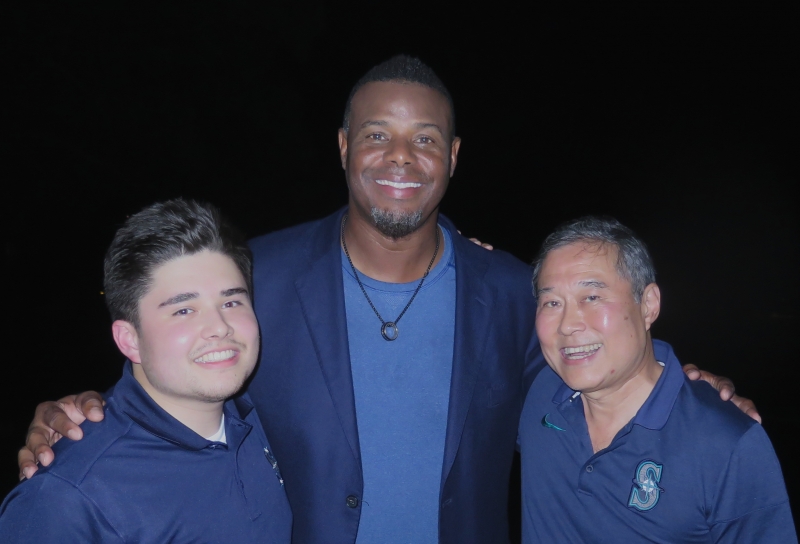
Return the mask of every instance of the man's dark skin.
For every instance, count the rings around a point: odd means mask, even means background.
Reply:
[[[437,91],[421,85],[398,82],[372,82],[363,86],[353,98],[349,130],[339,129],[340,154],[349,189],[349,215],[345,231],[345,240],[355,267],[364,274],[380,281],[398,283],[418,280],[424,273],[434,252],[439,206],[457,162],[460,140],[452,135],[451,112],[447,99]],[[58,401],[40,403],[27,436],[26,445],[17,454],[21,477],[31,477],[38,468],[37,463],[47,467],[55,457],[50,446],[63,436],[76,440],[82,438],[82,431],[76,422],[86,419],[97,422],[103,419],[103,398],[95,391],[65,397]],[[420,213],[416,229],[406,236],[395,238],[381,231],[376,225],[371,212],[373,207],[395,214]],[[731,380],[698,370],[693,364],[683,367],[691,379],[703,379],[719,390],[723,400],[732,399],[737,406],[756,420],[761,421],[752,401],[736,396]],[[420,186],[398,189],[385,184],[386,180],[395,183],[412,183]]]

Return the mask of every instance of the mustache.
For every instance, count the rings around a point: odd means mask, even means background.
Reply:
[[[237,347],[241,350],[247,350],[247,345],[240,341],[234,339],[230,339],[222,342],[211,342],[207,343],[190,353],[189,357],[193,359],[198,357],[210,348],[219,350],[228,349],[232,347]]]
[[[421,182],[425,182],[429,183],[433,181],[432,177],[424,172],[420,171],[415,168],[408,166],[410,167],[388,167],[372,168],[364,170],[364,176],[373,179],[383,179],[387,177],[396,176],[401,177],[405,176],[412,177]]]

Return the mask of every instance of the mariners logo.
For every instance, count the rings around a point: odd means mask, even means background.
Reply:
[[[648,511],[655,507],[659,500],[660,494],[664,491],[659,485],[663,470],[663,465],[658,464],[650,460],[644,460],[638,466],[636,470],[628,506],[635,508],[641,511]]]

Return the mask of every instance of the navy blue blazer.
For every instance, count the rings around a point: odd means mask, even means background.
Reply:
[[[297,543],[354,543],[358,531],[363,483],[345,314],[340,239],[341,209],[329,217],[256,238],[250,242],[254,253],[255,306],[262,333],[260,362],[248,389],[275,452],[293,513],[293,541]],[[457,233],[451,221],[440,216],[439,223],[451,233],[457,273],[455,339],[446,441],[441,480],[439,532],[440,543],[508,543],[508,501],[510,469],[516,445],[519,416],[530,383],[544,363],[534,330],[535,306],[532,294],[530,267],[505,252],[484,250]]]

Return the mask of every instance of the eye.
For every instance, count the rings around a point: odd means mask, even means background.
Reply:
[[[176,316],[180,315],[181,316],[189,315],[189,314],[194,312],[195,311],[189,308],[182,308],[172,314],[172,315]]]
[[[590,295],[586,297],[585,298],[584,300],[588,302],[594,302],[600,300],[601,297],[598,295]]]
[[[419,143],[424,144],[429,144],[434,142],[434,141],[431,137],[427,136],[422,136],[417,139],[418,144]]]
[[[232,300],[224,303],[222,307],[225,308],[230,308],[240,306],[244,303],[238,300]]]
[[[378,141],[382,141],[386,140],[386,138],[384,134],[378,133],[373,133],[366,136],[368,140]]]
[[[545,308],[554,308],[558,306],[558,302],[553,300],[549,301],[547,301],[542,304],[542,307]]]

